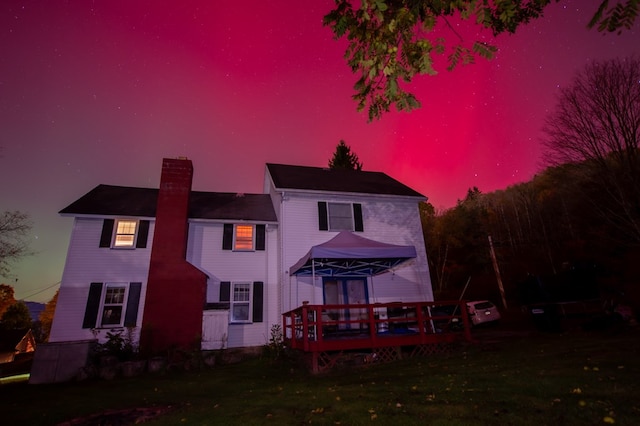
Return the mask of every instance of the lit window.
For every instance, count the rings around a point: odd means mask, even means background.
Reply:
[[[102,308],[101,323],[99,325],[103,327],[108,326],[122,326],[126,289],[126,285],[122,284],[107,284],[105,287]]]
[[[247,322],[249,321],[251,285],[248,283],[233,283],[233,293],[231,303],[231,321],[236,322]]]
[[[235,239],[234,250],[253,250],[253,231],[254,227],[251,225],[235,225]]]
[[[116,232],[114,240],[114,247],[124,248],[129,247],[134,247],[136,230],[138,222],[135,220],[118,220],[117,223]]]
[[[353,222],[353,210],[351,204],[343,203],[328,203],[328,208],[329,230],[347,230],[351,231],[354,229]]]

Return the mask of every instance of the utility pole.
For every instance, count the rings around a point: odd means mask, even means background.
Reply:
[[[506,311],[507,305],[505,293],[501,278],[501,276],[498,265],[493,245],[491,236],[489,234],[488,238],[490,250],[490,254],[492,261],[493,266],[501,296],[503,306]]]

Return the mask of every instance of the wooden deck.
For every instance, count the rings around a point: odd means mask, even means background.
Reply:
[[[396,359],[405,350],[409,350],[411,354],[424,354],[437,351],[444,345],[460,340],[471,341],[470,324],[464,301],[441,301],[437,302],[421,302],[345,305],[305,305],[283,314],[283,328],[285,343],[291,348],[311,355],[311,367],[314,372],[319,372],[330,368],[347,352],[361,351],[377,361]]]

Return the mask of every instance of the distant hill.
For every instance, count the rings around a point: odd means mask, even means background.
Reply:
[[[26,301],[24,302],[27,307],[28,307],[31,317],[32,321],[38,321],[40,313],[45,309],[45,305],[46,304],[37,302]]]

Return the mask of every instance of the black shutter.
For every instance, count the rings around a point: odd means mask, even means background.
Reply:
[[[358,203],[354,203],[353,205],[354,229],[356,231],[362,232],[364,230],[363,227],[362,206]]]
[[[222,249],[225,250],[232,250],[233,242],[233,235],[234,225],[232,224],[224,224]]]
[[[136,244],[136,248],[147,248],[147,243],[149,228],[149,220],[140,220],[139,225],[138,234]]]
[[[258,323],[263,322],[263,289],[264,285],[263,282],[253,282],[253,322]]]
[[[95,282],[90,284],[89,294],[88,296],[84,318],[82,327],[83,329],[96,327],[97,323],[97,318],[101,299],[102,289],[102,283]]]
[[[318,202],[318,208],[319,226],[319,230],[328,230],[327,204],[326,202]]]
[[[137,322],[138,307],[140,298],[141,288],[142,283],[138,282],[134,282],[129,284],[129,293],[125,315],[124,324],[125,327],[135,327]]]
[[[265,249],[265,230],[266,228],[264,224],[260,224],[256,225],[256,231],[255,250],[260,250],[264,251]]]
[[[103,224],[102,231],[100,239],[99,247],[110,247],[111,243],[114,225],[115,222],[114,219],[104,219]]]
[[[230,284],[232,284],[228,281],[224,281],[220,282],[220,290],[219,301],[222,302],[229,302],[230,300]]]

